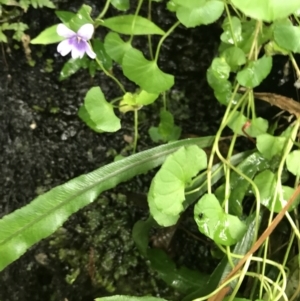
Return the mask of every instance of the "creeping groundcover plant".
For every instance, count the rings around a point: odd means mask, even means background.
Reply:
[[[150,185],[148,193],[149,218],[137,222],[133,228],[132,237],[141,253],[150,263],[153,269],[157,269],[156,261],[165,262],[158,272],[162,279],[179,291],[184,301],[195,300],[298,300],[300,296],[300,239],[298,206],[300,199],[300,155],[299,144],[300,106],[297,101],[278,94],[254,91],[271,72],[274,55],[284,56],[296,73],[295,86],[299,85],[300,73],[295,56],[300,50],[300,0],[172,0],[165,3],[166,7],[176,18],[175,22],[165,31],[152,21],[151,16],[157,1],[148,0],[148,18],[142,17],[139,12],[144,1],[139,1],[134,14],[123,12],[130,8],[128,1],[107,1],[97,18],[91,18],[91,7],[83,4],[77,13],[56,10],[60,23],[46,29],[31,41],[32,45],[58,43],[57,50],[63,57],[71,53],[62,70],[61,81],[69,77],[81,68],[87,68],[92,77],[97,72],[103,72],[114,81],[119,92],[119,98],[108,101],[99,86],[94,86],[88,91],[78,112],[79,117],[94,131],[104,136],[106,132],[117,132],[121,127],[120,113],[133,112],[134,122],[134,138],[132,144],[132,155],[115,161],[88,174],[82,175],[39,196],[26,206],[0,219],[0,271],[24,254],[34,244],[54,233],[73,214],[97,199],[101,193],[140,174],[160,166]],[[223,24],[218,53],[211,63],[206,75],[215,97],[226,109],[218,130],[214,136],[179,140],[181,129],[174,124],[174,118],[167,108],[167,93],[174,84],[174,76],[162,71],[159,66],[160,50],[165,40],[181,25],[187,31],[191,28],[215,23]],[[176,266],[163,250],[155,250],[148,245],[152,228],[178,225],[184,212],[191,214],[200,232],[219,250],[210,255],[219,259],[219,263],[211,275]],[[148,128],[150,137],[162,145],[137,153],[139,112],[155,102],[162,102],[159,125]],[[264,101],[283,110],[286,119],[278,115],[269,120],[264,119],[257,114],[256,103]],[[158,301],[163,299],[154,297],[112,296],[96,300]],[[133,39],[140,35],[147,35],[149,52],[146,57],[141,50],[134,47]],[[127,79],[136,85],[134,90],[126,90],[122,80],[115,77],[113,71],[118,65]],[[232,134],[226,137],[229,147],[225,156],[218,146],[225,129],[230,129]],[[248,141],[248,151],[237,152],[236,144],[238,140]],[[120,14],[107,18],[106,13],[111,4]],[[97,38],[98,28],[105,28],[107,33],[104,39]],[[285,240],[279,242],[274,235],[274,230],[284,233]],[[203,148],[210,148],[209,157]],[[154,35],[159,37],[157,45],[154,41]]]

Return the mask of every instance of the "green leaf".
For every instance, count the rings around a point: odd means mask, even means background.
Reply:
[[[115,8],[121,11],[125,11],[129,9],[130,8],[130,4],[129,0],[112,0],[111,3]]]
[[[174,118],[172,114],[164,109],[160,109],[160,122],[158,127],[151,127],[148,132],[151,138],[154,142],[158,142],[161,141],[165,142],[178,140],[180,136],[181,132],[181,128],[175,125],[174,122]]]
[[[139,221],[135,224],[133,228],[132,235],[133,239],[142,255],[149,261],[152,269],[158,273],[159,278],[166,282],[169,286],[175,288],[179,292],[185,294],[188,292],[193,291],[201,287],[205,286],[208,278],[208,275],[189,269],[184,266],[178,268],[175,263],[163,250],[153,249],[149,249],[149,234],[152,226],[157,225],[151,216],[145,221]]]
[[[138,85],[144,90],[150,93],[159,94],[171,88],[174,84],[174,76],[169,74],[165,73],[159,69],[155,61],[149,61],[145,59],[142,52],[136,49],[132,48],[125,53],[122,64],[123,70],[124,75]]]
[[[113,108],[111,104],[107,102],[100,88],[98,87],[93,87],[88,91],[84,100],[84,107],[89,116],[90,120],[95,124],[97,132],[98,131],[111,132],[115,132],[121,128],[120,119],[115,116]],[[81,118],[83,116],[81,113]],[[82,120],[85,121],[87,120]]]
[[[94,24],[94,22],[90,15],[92,10],[93,9],[89,6],[84,4],[81,7],[75,15],[69,21],[67,25],[74,31],[77,32],[82,25],[89,24]]]
[[[232,268],[232,262],[235,266],[240,259],[232,257],[230,263],[225,255],[221,261],[214,270],[211,275],[205,286],[191,293],[185,297],[182,301],[190,301],[212,293],[217,287],[222,280],[231,272]],[[246,219],[247,230],[242,239],[238,241],[236,245],[232,248],[231,252],[234,254],[238,254],[242,256],[248,252],[252,246],[256,237],[255,229],[260,226],[262,214],[260,214],[259,219],[256,218],[256,214],[252,214]],[[236,287],[239,278],[238,278],[231,281],[229,285],[232,288]]]
[[[251,137],[256,137],[266,132],[268,128],[268,121],[264,119],[259,117],[252,120],[251,121],[245,116],[240,112],[237,111],[233,113],[233,114],[227,125],[234,133],[245,136],[245,132],[244,134],[243,129],[244,126],[244,131]],[[249,126],[246,125],[249,123]]]
[[[148,201],[151,214],[158,224],[164,226],[170,226],[175,223],[173,222],[178,220],[180,214],[184,209],[183,203],[185,199],[185,188],[196,174],[207,166],[207,158],[205,152],[197,146],[188,146],[180,149],[166,159],[163,165],[152,180],[148,195]],[[167,215],[167,219],[163,217]]]
[[[100,24],[112,30],[122,34],[133,35],[149,35],[153,34],[164,35],[165,33],[164,31],[151,21],[145,18],[140,16],[130,15],[126,15],[122,16],[118,16],[103,20]]]
[[[238,72],[237,76],[237,80],[239,84],[245,87],[249,88],[253,88],[259,85],[267,76],[270,72],[272,67],[272,57],[263,56],[263,57],[255,61],[250,62],[243,70]]]
[[[245,54],[242,49],[241,49],[237,47],[233,46],[226,49],[221,53],[221,57],[225,59],[230,68],[231,71],[235,71],[237,70],[239,66],[244,65],[246,62],[246,58]]]
[[[159,96],[159,94],[153,94],[149,93],[146,91],[143,90],[139,92],[135,99],[135,103],[141,105],[148,105],[153,103]]]
[[[35,9],[39,7],[41,8],[42,7],[55,8],[55,5],[51,2],[53,1],[45,0],[31,0],[30,3]]]
[[[236,43],[234,42],[240,42],[242,39],[242,34],[241,36],[242,30],[242,28],[240,19],[234,16],[230,19],[226,18],[225,19],[223,22],[222,27],[224,32],[221,35],[220,39],[225,43],[233,45]],[[232,34],[233,32],[233,36]]]
[[[287,168],[290,172],[296,176],[300,177],[300,150],[295,150],[288,154],[286,162]]]
[[[38,36],[31,40],[30,44],[41,44],[45,45],[50,44],[57,43],[63,40],[64,40],[64,38],[58,35],[56,30],[57,28],[57,24],[48,28],[41,32]]]
[[[298,0],[288,0],[284,1],[280,0],[263,0],[265,1],[257,0],[232,0],[233,5],[235,6],[240,10],[246,15],[252,18],[269,22],[279,19],[285,18],[296,11],[296,10],[300,9],[300,4]]]
[[[83,59],[73,59],[71,58],[65,63],[61,71],[60,70],[60,75],[59,80],[64,80],[68,78],[72,75],[76,73],[79,69],[83,67],[82,60]]]
[[[112,61],[110,57],[107,53],[105,49],[104,44],[98,39],[93,39],[92,42],[94,52],[95,52],[98,59],[106,70],[110,70],[112,67]]]
[[[137,154],[116,162],[109,164],[94,171],[88,174],[82,175],[39,196],[28,205],[0,219],[0,271],[23,254],[34,244],[55,232],[69,217],[80,209],[94,201],[102,192],[114,187],[120,183],[126,181],[139,174],[144,173],[162,164],[167,156],[175,151],[182,146],[198,144],[201,147],[207,147],[212,145],[214,137],[206,137],[195,139],[188,139],[160,146]]]
[[[226,80],[229,78],[230,72],[230,67],[226,61],[225,58],[214,58],[211,65],[211,69],[215,77],[216,77],[221,80]]]
[[[284,146],[285,148],[286,138],[284,137],[275,137],[271,135],[266,133],[267,134],[262,134],[257,137],[257,148],[259,151],[265,158],[270,159],[274,157],[275,155],[279,155],[282,153]]]
[[[243,212],[243,207],[242,203],[246,194],[248,193],[250,187],[252,188],[248,180],[244,176],[248,178],[253,179],[257,173],[270,167],[270,161],[261,156],[261,153],[255,152],[243,160],[237,167],[241,174],[235,173],[237,172],[232,172],[230,176],[230,184],[229,207],[229,212],[240,217],[242,216]],[[218,199],[224,198],[225,197],[224,193],[220,198],[216,191]],[[275,164],[273,162],[274,166],[275,168]]]
[[[76,14],[72,12],[66,11],[55,11],[55,13],[60,20],[64,23],[68,23],[72,18],[76,16]]]
[[[194,217],[197,224],[200,232],[215,241],[215,243],[227,246],[231,246],[239,241],[242,238],[246,231],[246,225],[242,222],[235,216],[231,215],[225,213],[220,204],[217,198],[212,194],[205,194],[194,207]]]
[[[237,46],[243,50],[245,54],[249,53],[253,44],[254,39],[257,46],[258,47],[260,47],[271,39],[272,39],[273,32],[271,29],[271,27],[264,24],[262,24],[262,28],[261,28],[258,33],[256,29],[257,24],[256,20],[251,19],[253,20],[245,21],[242,24],[242,40],[238,42]]]
[[[213,88],[215,97],[216,97],[219,102],[224,105],[228,105],[230,101],[232,94],[232,86],[231,82],[225,79],[221,79],[219,78],[217,73],[213,70],[211,65],[207,71],[207,75],[206,73],[208,84]]]
[[[138,297],[134,296],[116,295],[113,296],[97,298],[96,297],[95,301],[167,301],[167,300],[160,298],[149,296]]]
[[[274,209],[274,212],[279,213],[294,193],[296,190],[288,186],[282,185],[282,191],[276,196],[274,206],[273,204],[274,198],[274,194],[276,190],[276,175],[269,170],[265,170],[259,174],[255,177],[254,181],[256,185],[259,190],[262,204],[267,207],[270,211]],[[298,205],[300,201],[300,196],[298,195],[292,205],[290,206],[289,211],[294,210]],[[280,196],[282,192],[282,197],[282,200]]]
[[[105,39],[104,44],[105,49],[109,56],[115,61],[120,64],[122,64],[122,61],[125,54],[128,50],[132,49],[130,42],[124,42],[117,33],[116,33],[111,32],[106,35]]]
[[[291,22],[288,20],[284,22],[276,22],[274,25],[274,39],[277,44],[281,47],[285,49],[296,53],[300,53],[300,30],[299,26],[293,26]]]
[[[214,22],[219,19],[223,12],[224,8],[224,4],[222,1],[214,0],[184,0],[186,1],[178,0],[171,1],[175,4],[176,15],[179,21],[184,25],[189,28],[191,27],[195,27],[202,24],[206,25]]]
[[[89,114],[84,105],[83,105],[79,108],[78,115],[82,121],[83,120],[88,127],[89,127],[94,131],[98,133],[103,133],[104,131],[98,128],[96,123],[92,120]]]

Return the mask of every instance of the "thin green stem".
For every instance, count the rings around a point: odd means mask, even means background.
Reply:
[[[125,95],[126,91],[124,87],[119,80],[106,70],[98,58],[95,59],[97,63],[101,69],[106,75],[114,80]]]
[[[136,20],[137,17],[141,8],[143,1],[144,0],[139,0],[138,3],[134,16],[133,23],[132,21],[131,27],[132,33],[129,39],[129,43],[131,44],[133,39],[133,31],[135,26]]]
[[[224,2],[225,6],[225,8],[227,16],[229,23],[231,33],[233,41],[235,46],[237,46],[237,42],[235,36],[232,24],[231,16],[229,11],[228,6],[226,2]]]
[[[296,72],[297,78],[298,80],[300,77],[300,71],[297,63],[295,59],[294,58],[293,54],[291,53],[290,52],[289,57]]]
[[[151,35],[148,35],[148,42],[149,52],[151,60],[153,60],[153,56],[152,41]],[[152,0],[149,0],[148,3],[148,18],[151,22],[152,16],[151,17],[152,6]]]
[[[155,57],[154,61],[157,63],[161,47],[165,39],[174,31],[176,27],[180,25],[180,21],[177,21],[161,38],[157,46]]]
[[[111,0],[106,0],[106,1],[105,5],[103,9],[96,19],[102,20],[101,19],[103,18],[107,11],[110,5]]]
[[[136,108],[134,111],[134,137],[133,150],[133,154],[136,153],[137,146],[138,136],[138,111]]]

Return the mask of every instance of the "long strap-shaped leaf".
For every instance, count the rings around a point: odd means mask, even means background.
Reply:
[[[204,138],[188,139],[171,143],[154,148],[137,154],[100,168],[88,174],[77,177],[62,185],[56,187],[34,199],[30,204],[4,217],[0,220],[0,272],[9,264],[20,257],[30,247],[37,242],[53,233],[75,212],[94,201],[100,193],[114,187],[118,184],[128,180],[137,175],[148,171],[162,164],[167,156],[182,146],[196,144],[201,147],[207,147],[211,145],[214,137],[202,137]]]

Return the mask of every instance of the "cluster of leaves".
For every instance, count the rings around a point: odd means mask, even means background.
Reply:
[[[8,43],[7,37],[4,32],[7,31],[14,31],[12,38],[18,41],[22,41],[22,38],[24,34],[24,31],[28,29],[28,25],[22,22],[17,21],[22,13],[27,11],[30,6],[37,8],[47,7],[51,8],[55,8],[54,4],[49,0],[22,0],[18,1],[14,0],[0,0],[0,24],[1,22],[0,31],[0,42]]]
[[[139,16],[140,4],[134,15],[128,14],[104,19],[107,6],[94,21],[91,17],[91,7],[83,5],[76,14],[63,11],[55,12],[61,21],[74,31],[87,23],[108,28],[109,32],[103,41],[93,37],[91,43],[97,56],[95,61],[70,59],[65,65],[61,73],[62,81],[82,68],[88,69],[92,77],[98,69],[114,80],[122,92],[119,98],[108,102],[99,87],[93,87],[87,92],[83,105],[79,110],[79,116],[90,128],[99,133],[117,131],[122,126],[114,111],[114,103],[118,101],[117,109],[124,113],[132,110],[135,115],[135,149],[138,133],[137,112],[144,106],[150,105],[162,96],[164,104],[160,112],[161,120],[159,126],[150,128],[149,133],[153,140],[169,141],[178,139],[180,131],[166,105],[165,94],[174,84],[174,76],[163,72],[158,65],[160,48],[164,40],[181,24],[188,28],[213,23],[225,13],[218,56],[212,62],[207,72],[207,80],[219,102],[227,107],[218,132],[212,137],[176,141],[133,155],[74,179],[38,197],[27,206],[0,219],[0,270],[21,256],[29,247],[56,231],[70,215],[97,199],[100,193],[151,169],[163,165],[153,179],[148,193],[149,217],[148,221],[138,221],[133,230],[133,239],[140,251],[168,284],[174,286],[185,295],[184,300],[224,300],[222,296],[230,292],[229,300],[264,300],[293,299],[298,294],[297,290],[287,291],[287,277],[290,281],[300,265],[287,274],[288,261],[293,257],[299,258],[298,248],[300,236],[298,221],[290,215],[296,210],[300,201],[298,184],[300,175],[300,153],[296,142],[300,125],[300,113],[295,105],[291,111],[298,119],[283,130],[256,115],[254,90],[268,75],[272,67],[272,56],[276,54],[288,56],[299,78],[300,72],[292,53],[299,53],[299,22],[297,13],[300,8],[299,0],[289,0],[248,1],[242,0],[222,1],[216,0],[173,0],[168,2],[167,7],[179,19],[166,32],[149,19]],[[165,227],[178,225],[183,212],[194,205],[194,219],[200,232],[211,240],[223,253],[223,257],[212,275],[201,274],[182,267],[178,268],[162,250],[155,250],[148,247],[150,229],[158,226]],[[292,229],[287,247],[277,256],[269,257],[269,235],[285,213]],[[157,35],[161,36],[154,56],[150,45],[150,58],[146,58],[140,50],[133,47],[132,40],[135,35]],[[47,44],[61,41],[54,25],[44,31],[31,42],[34,44]],[[120,65],[124,75],[138,86],[136,91],[127,91],[112,72],[114,65]],[[231,142],[226,156],[222,155],[218,145],[225,127],[232,129]],[[255,143],[253,150],[233,155],[236,140],[247,138]],[[114,300],[163,300],[158,298],[113,296]],[[263,215],[269,216],[266,231],[258,238]],[[129,5],[127,1],[111,1],[117,9],[126,10]],[[204,151],[205,146],[212,148],[209,159]],[[251,257],[259,247],[261,257]],[[250,200],[251,205],[246,211],[244,200]],[[248,285],[246,291],[240,287],[243,281]],[[214,156],[218,157],[219,163],[214,164]],[[258,278],[253,283],[249,281],[250,277]],[[250,262],[254,263],[255,269],[249,268]],[[238,293],[247,299],[236,298]],[[111,297],[96,300],[108,301]],[[275,212],[277,220],[272,221]],[[127,41],[122,35],[129,36]]]

